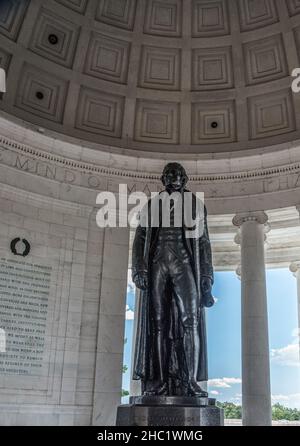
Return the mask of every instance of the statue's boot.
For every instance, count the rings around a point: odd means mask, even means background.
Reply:
[[[144,392],[144,395],[151,396],[160,396],[167,395],[168,393],[168,386],[166,382],[158,382],[151,388]]]
[[[167,395],[168,391],[168,387],[165,376],[165,364],[166,360],[165,347],[164,333],[162,327],[158,326],[155,332],[155,342],[156,354],[155,358],[156,360],[154,364],[154,369],[157,370],[157,379],[155,383],[152,388],[148,389],[145,393],[147,395]]]
[[[199,365],[200,349],[200,343],[197,324],[197,320],[192,320],[192,323],[188,326],[185,327],[184,342],[184,348],[189,381],[188,384],[188,392],[190,396],[196,396],[207,397],[208,393],[203,390],[197,383],[197,378]]]
[[[208,397],[208,393],[201,388],[195,380],[195,379],[192,378],[189,382],[188,389],[189,395],[192,396]]]

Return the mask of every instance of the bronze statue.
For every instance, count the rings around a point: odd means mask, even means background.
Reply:
[[[142,395],[195,396],[207,396],[197,382],[208,380],[206,344],[205,307],[213,306],[214,300],[211,293],[213,282],[213,271],[210,242],[207,226],[207,211],[202,202],[202,210],[203,230],[198,237],[187,237],[187,228],[183,221],[181,226],[176,226],[174,216],[174,202],[170,200],[170,227],[164,227],[160,221],[157,227],[139,225],[136,230],[133,248],[132,271],[133,281],[141,291],[140,307],[136,343],[133,378],[142,381]],[[170,163],[165,166],[161,179],[166,191],[169,195],[179,192],[184,197],[185,188],[188,178],[183,167],[177,163]],[[197,220],[196,205],[197,198],[193,193],[191,211],[195,220]],[[150,214],[151,201],[149,199],[147,206]]]

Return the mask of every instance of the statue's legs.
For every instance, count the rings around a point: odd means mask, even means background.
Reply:
[[[200,343],[197,322],[185,320],[187,321],[184,324],[184,336],[183,341],[184,347],[184,351],[188,372],[189,381],[188,385],[189,393],[192,395],[200,395],[206,396],[206,392],[203,391],[197,383],[197,376],[199,364],[200,350]]]
[[[156,257],[151,266],[151,311],[153,323],[154,347],[154,369],[156,372],[156,381],[153,386],[147,393],[157,395],[166,393],[168,389],[167,381],[169,377],[167,375],[169,364],[167,341],[167,332],[169,325],[170,301],[170,295],[175,297],[180,319],[184,330],[183,343],[183,355],[185,359],[188,377],[188,390],[190,395],[208,395],[197,385],[197,378],[200,354],[200,342],[198,328],[199,298],[194,275],[190,261],[189,255],[182,244],[175,242],[173,246],[165,246],[164,249],[159,249]]]
[[[153,325],[154,337],[154,347],[155,351],[154,358],[155,363],[154,367],[157,372],[157,379],[152,388],[146,393],[158,395],[166,394],[168,390],[166,372],[166,366],[168,362],[167,355],[167,350],[166,335],[168,327],[168,319],[167,315],[168,307],[168,302],[166,290],[167,280],[168,280],[167,273],[165,266],[158,263],[153,263],[151,273],[151,310],[154,326]]]
[[[196,285],[193,271],[190,262],[182,261],[178,261],[173,263],[170,268],[170,273],[179,311],[184,330],[183,345],[189,381],[188,385],[189,393],[192,395],[199,395],[207,396],[207,393],[203,391],[197,383],[197,379],[200,355],[200,342],[198,326],[199,302],[198,291]]]

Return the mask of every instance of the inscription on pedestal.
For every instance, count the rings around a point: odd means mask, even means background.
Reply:
[[[130,397],[131,404],[118,406],[116,425],[119,426],[208,426],[224,426],[224,412],[215,405],[215,399],[207,398],[185,397],[149,396],[142,396],[138,397]]]
[[[165,416],[162,415],[158,416],[153,415],[149,417],[148,424],[150,426],[184,426],[186,421],[184,417],[176,415],[172,416],[165,415]]]
[[[32,376],[39,375],[43,365],[45,346],[48,309],[52,269],[52,267],[21,260],[7,259],[2,257],[0,260],[0,328],[5,331],[5,336],[6,352],[0,352],[0,374],[12,374]]]

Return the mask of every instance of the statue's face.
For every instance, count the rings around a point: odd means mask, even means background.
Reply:
[[[166,188],[167,189],[171,191],[180,191],[182,188],[184,184],[184,178],[181,171],[179,167],[175,165],[170,165],[164,173],[164,184]]]

